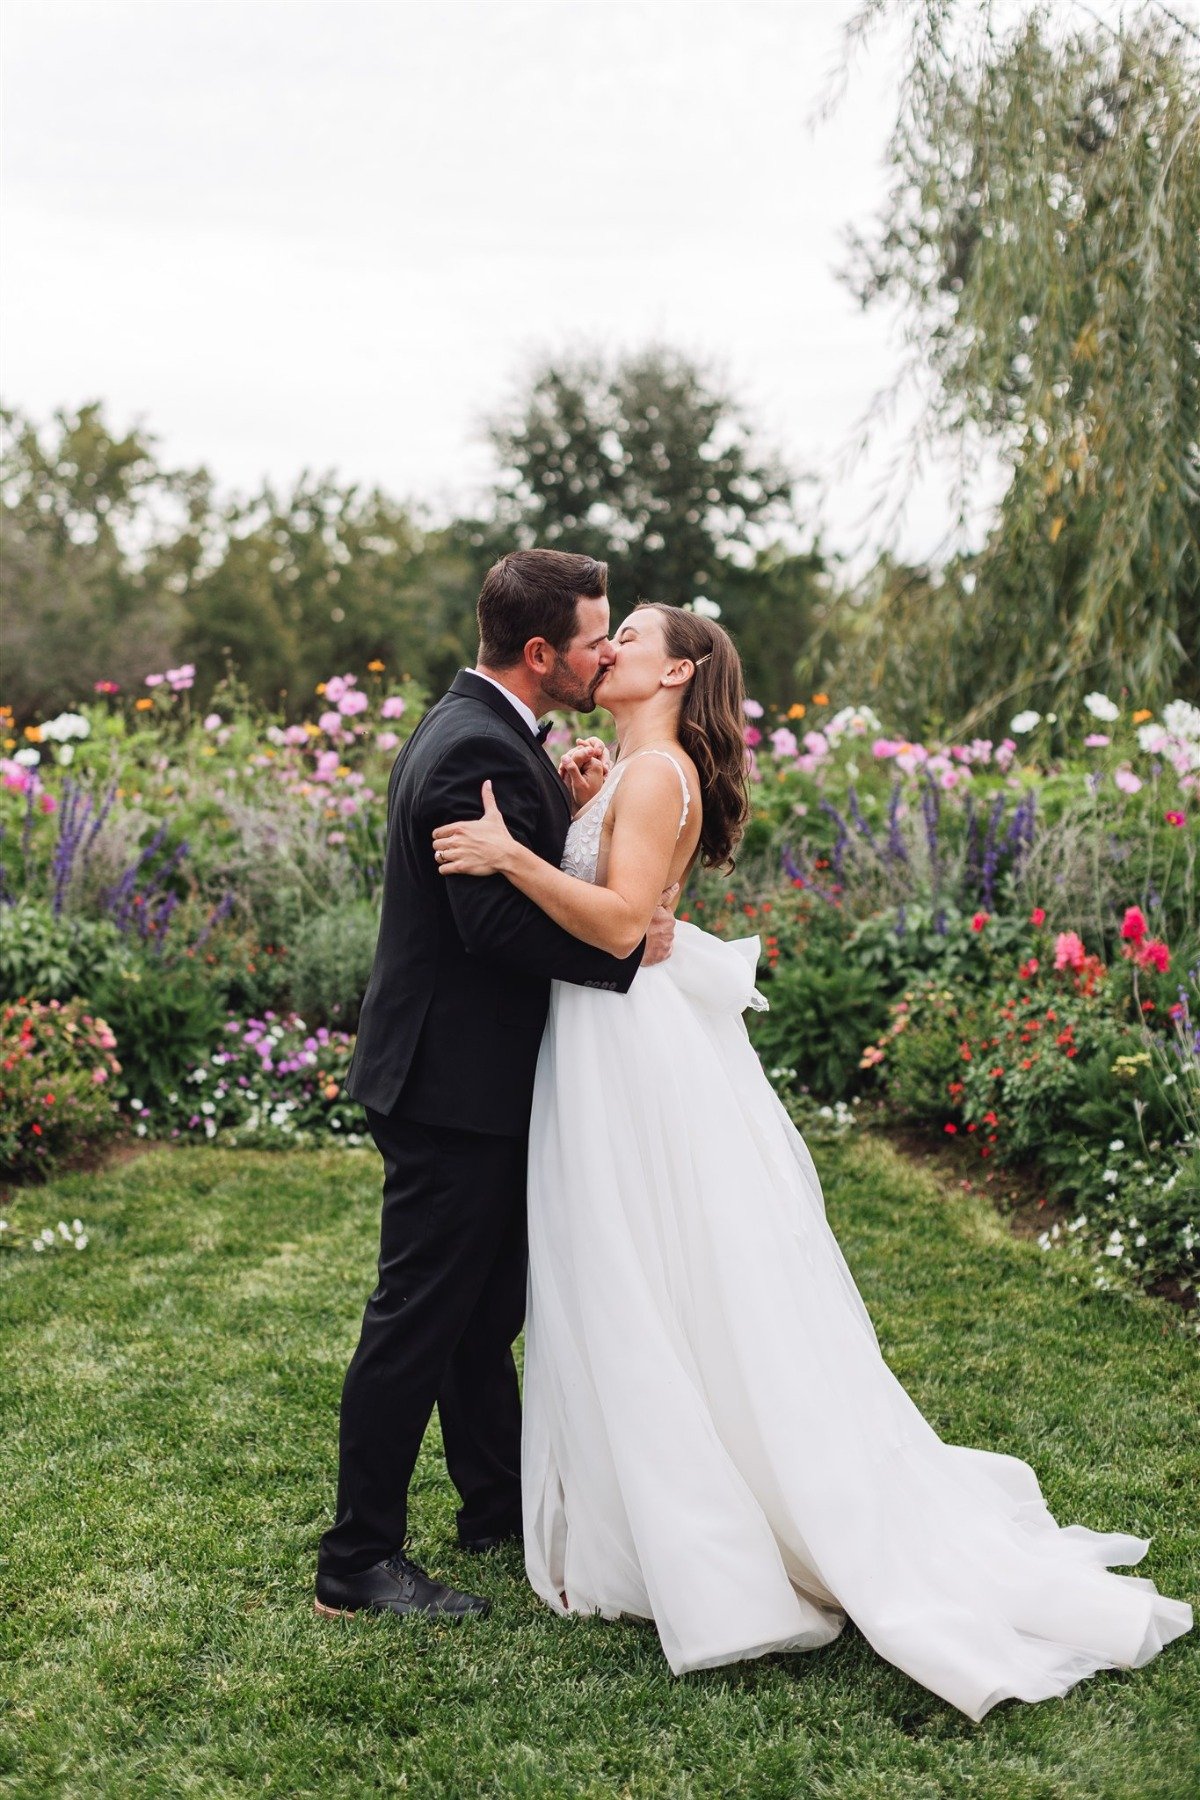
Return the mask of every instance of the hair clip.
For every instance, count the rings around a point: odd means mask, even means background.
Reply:
[[[694,659],[694,666],[698,667],[711,659],[712,652],[709,652],[698,658]]]

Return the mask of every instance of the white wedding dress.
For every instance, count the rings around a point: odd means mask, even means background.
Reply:
[[[756,938],[729,944],[681,921],[670,960],[639,972],[627,996],[555,982],[535,1083],[529,1162],[530,1265],[521,1459],[528,1579],[553,1610],[651,1618],[675,1674],[766,1654],[826,1646],[851,1618],[881,1655],[977,1721],[1002,1699],[1044,1700],[1103,1668],[1141,1666],[1193,1623],[1187,1604],[1160,1596],[1151,1580],[1108,1572],[1143,1558],[1150,1540],[1054,1522],[1031,1467],[1012,1456],[942,1443],[884,1362],[867,1312],[827,1221],[814,1161],[760,1068],[740,1014],[755,995]],[[598,795],[570,827],[562,867],[581,879],[595,879],[604,814],[626,764],[619,762]]]

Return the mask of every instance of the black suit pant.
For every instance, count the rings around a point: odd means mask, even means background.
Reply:
[[[433,1126],[365,1108],[370,1132],[385,1162],[378,1281],[365,1309],[360,1339],[345,1378],[340,1413],[338,1494],[335,1525],[320,1540],[319,1569],[329,1574],[354,1574],[402,1548],[406,1540],[408,1490],[423,1436],[436,1404],[448,1470],[463,1502],[457,1516],[460,1540],[520,1528],[520,1399],[512,1347],[524,1321],[527,1269],[526,1140]]]

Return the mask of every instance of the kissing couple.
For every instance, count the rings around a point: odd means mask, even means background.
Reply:
[[[638,604],[611,635],[605,563],[536,548],[506,555],[487,573],[478,602],[479,654],[403,745],[390,776],[381,925],[345,1092],[361,1103],[385,1168],[378,1277],[342,1391],[337,1516],[319,1545],[315,1606],[324,1617],[374,1611],[487,1615],[489,1602],[434,1580],[408,1555],[407,1493],[426,1425],[437,1407],[464,1551],[522,1540],[529,1582],[552,1612],[652,1619],[675,1675],[773,1653],[828,1645],[851,1619],[880,1655],[975,1720],[1005,1698],[1043,1701],[1102,1669],[1140,1667],[1193,1623],[1190,1607],[1109,1566],[1139,1562],[1150,1540],[1055,1523],[1031,1467],[1011,1455],[943,1443],[889,1369],[826,1215],[814,1160],[758,1063],[741,1015],[756,1005],[757,938],[728,944],[671,915],[693,867],[728,868],[748,813],[742,670],[731,638],[714,622],[672,605]],[[618,755],[587,738],[553,764],[537,714],[599,705],[613,716]],[[511,1346],[525,1325],[524,1418]]]

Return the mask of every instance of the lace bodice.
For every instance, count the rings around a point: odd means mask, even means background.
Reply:
[[[669,760],[679,775],[683,802],[677,837],[681,834],[689,814],[690,797],[685,773],[679,761],[667,751],[653,749],[639,752],[628,758],[615,763],[600,790],[575,817],[568,831],[560,866],[563,871],[578,879],[594,882],[596,878],[605,816],[620,777],[632,761],[643,755],[659,755]]]

